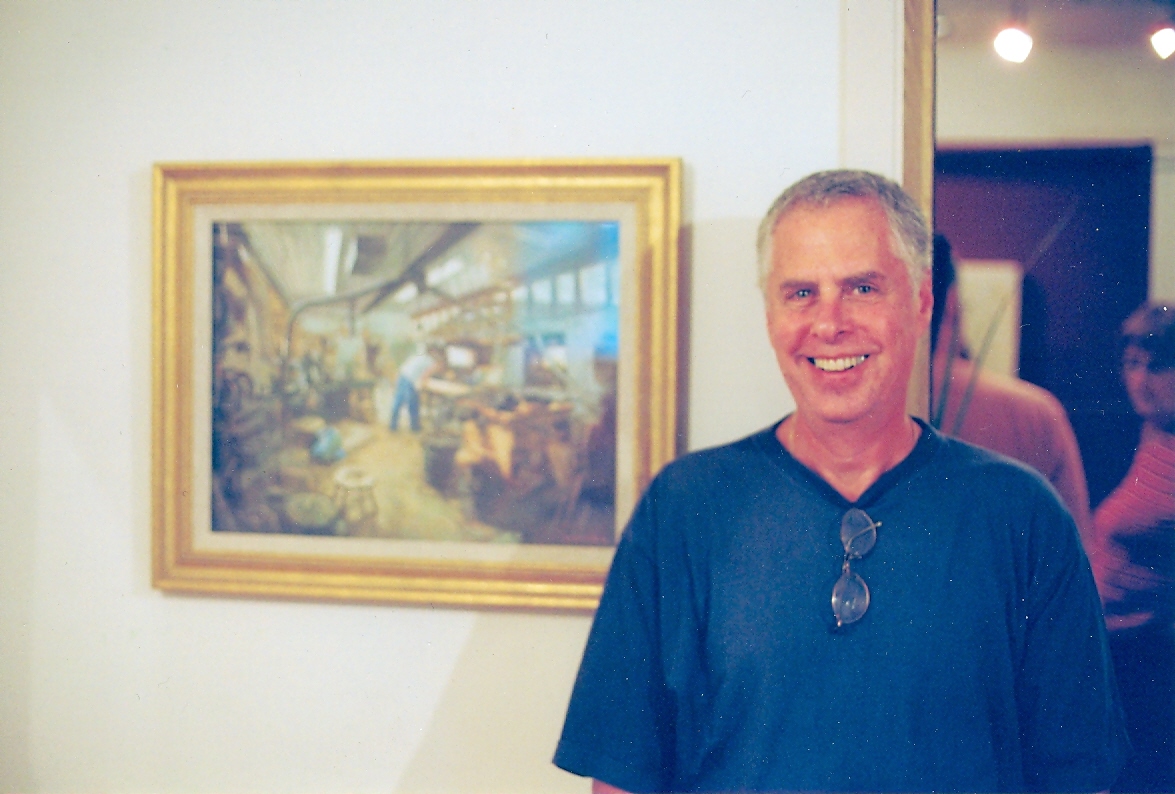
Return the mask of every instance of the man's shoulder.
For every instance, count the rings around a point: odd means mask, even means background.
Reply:
[[[781,478],[774,476],[775,463],[772,459],[773,427],[735,441],[689,452],[667,464],[655,477],[643,496],[624,534],[634,548],[643,549],[645,554],[657,558],[689,559],[702,566],[709,557],[708,550],[715,539],[730,535],[732,519],[754,512],[752,506],[780,496]]]
[[[948,479],[966,478],[962,485],[981,488],[985,483],[999,484],[1003,488],[1006,482],[1023,482],[1026,487],[1039,487],[1050,488],[1040,472],[1023,462],[1006,454],[955,437],[939,434],[940,445],[934,465],[929,468],[937,476]]]
[[[771,475],[780,465],[781,448],[775,440],[773,425],[737,440],[688,452],[667,464],[655,478],[650,488],[656,495],[689,500],[695,497],[700,498],[717,490],[736,488],[745,489]]]
[[[933,506],[931,521],[945,528],[953,528],[972,535],[1003,539],[997,543],[1023,551],[1029,547],[1058,549],[1078,536],[1076,525],[1058,492],[1036,469],[1006,455],[951,437],[940,435],[942,443],[934,458],[924,469],[923,478],[910,492],[913,503]]]
[[[1035,384],[1003,374],[980,370],[977,380],[975,397],[984,400],[996,402],[1002,409],[1019,413],[1026,412],[1052,420],[1067,419],[1064,408],[1058,399],[1050,392]]]
[[[743,467],[756,464],[769,464],[772,450],[777,443],[774,434],[775,424],[736,440],[702,448],[688,452],[668,463],[659,476],[677,478],[720,473],[733,467]]]

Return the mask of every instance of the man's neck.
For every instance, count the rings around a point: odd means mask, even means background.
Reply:
[[[916,445],[921,430],[915,421],[903,413],[875,426],[863,428],[858,425],[840,425],[824,422],[811,423],[796,413],[781,424],[776,431],[777,438],[795,459],[814,471],[847,500],[854,502],[887,471],[905,459]]]

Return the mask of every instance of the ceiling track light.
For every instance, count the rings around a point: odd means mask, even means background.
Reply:
[[[1009,25],[998,33],[994,41],[994,47],[997,53],[1005,60],[1016,63],[1024,62],[1032,49],[1033,41],[1030,35],[1019,27]]]
[[[1165,60],[1175,53],[1175,18],[1174,18],[1161,27],[1154,31],[1150,37],[1150,42],[1153,49],[1160,58]]]
[[[1021,63],[1025,61],[1031,51],[1033,44],[1033,40],[1026,30],[1026,13],[1023,2],[1019,0],[1013,0],[1010,13],[1011,21],[998,32],[993,43],[995,50],[1000,57],[1010,62]]]

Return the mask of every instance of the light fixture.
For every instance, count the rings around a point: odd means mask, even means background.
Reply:
[[[1028,57],[1033,45],[1032,37],[1021,28],[1013,24],[1001,30],[996,36],[994,42],[994,48],[1001,57],[1010,62],[1021,63]]]
[[[1153,33],[1150,38],[1151,45],[1160,58],[1165,60],[1175,52],[1175,25],[1169,22]]]
[[[1005,60],[1016,63],[1023,63],[1028,56],[1033,46],[1033,39],[1027,32],[1027,12],[1026,8],[1027,0],[1009,0],[1009,20],[997,34],[994,40],[994,47],[998,55]]]

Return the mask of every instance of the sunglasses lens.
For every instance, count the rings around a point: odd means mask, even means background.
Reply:
[[[842,519],[840,534],[842,543],[847,555],[852,559],[860,558],[873,549],[877,539],[877,526],[864,511],[854,508],[847,511]]]
[[[846,570],[838,580],[833,588],[831,601],[834,614],[838,627],[859,621],[868,609],[870,597],[868,588],[863,579],[855,573]]]

